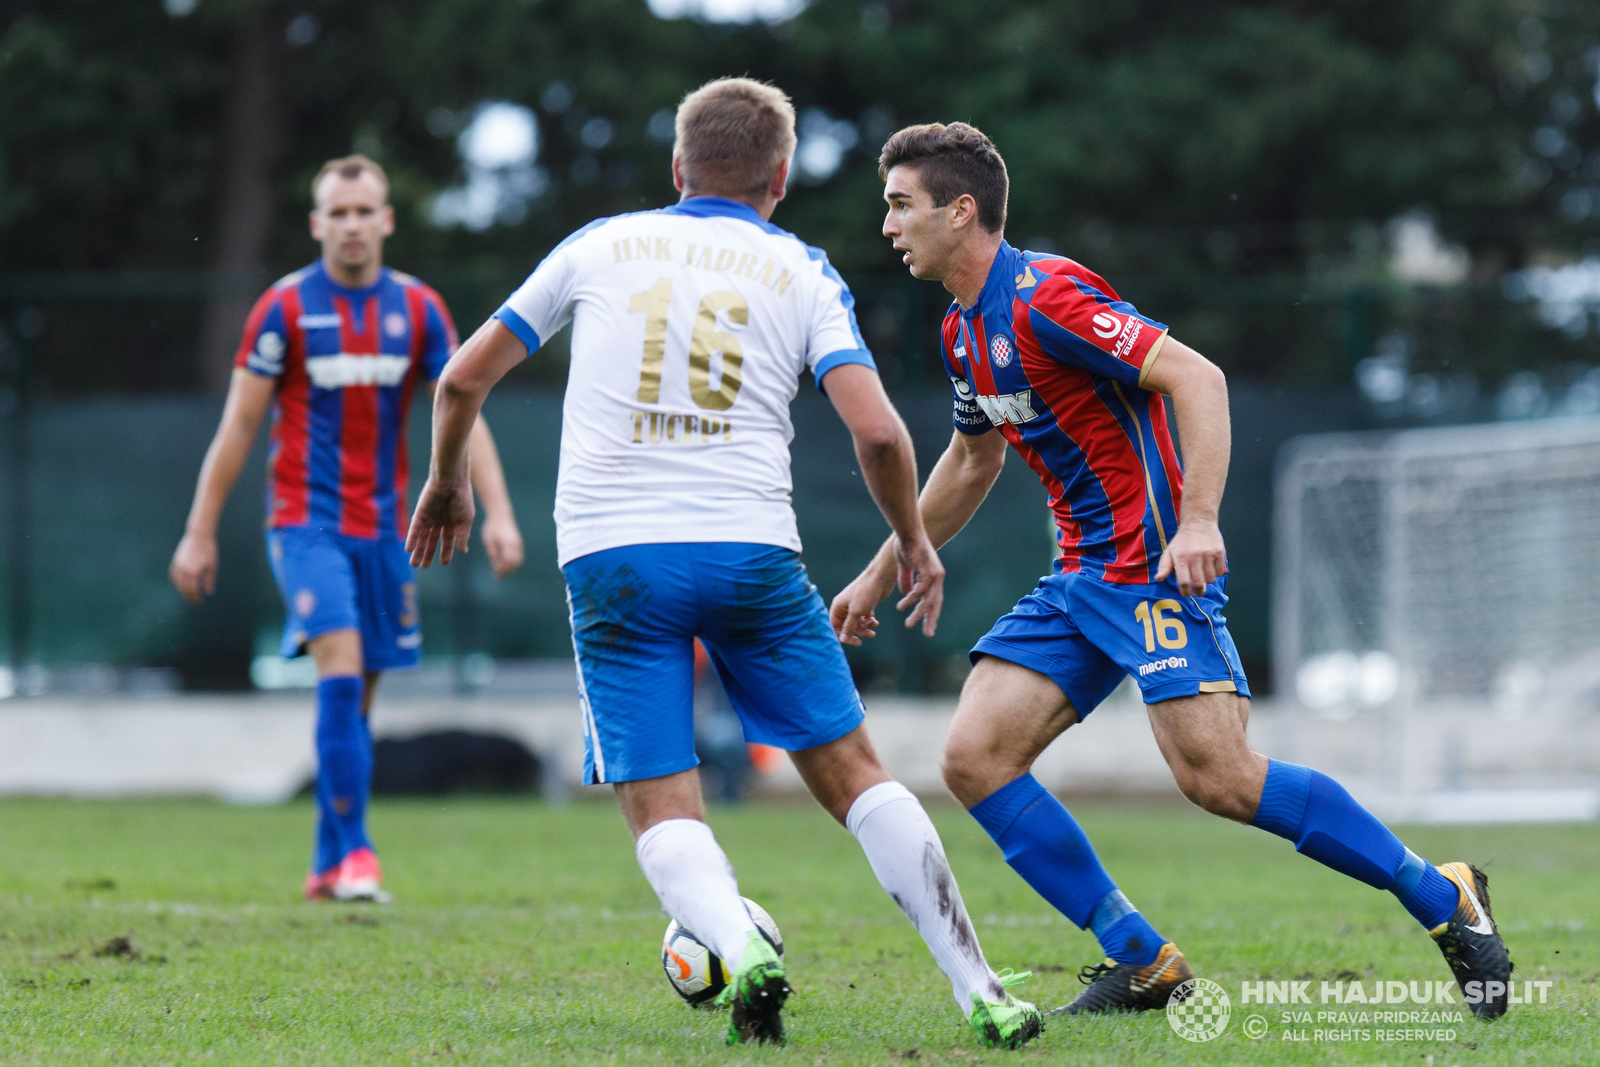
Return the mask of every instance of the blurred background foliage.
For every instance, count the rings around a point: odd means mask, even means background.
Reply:
[[[1420,279],[1494,290],[1503,274],[1547,256],[1581,255],[1597,235],[1600,200],[1596,76],[1600,69],[1600,3],[1575,0],[1334,0],[1260,3],[1195,0],[976,3],[971,0],[815,0],[790,20],[733,24],[657,16],[642,0],[115,0],[3,0],[0,42],[0,261],[13,270],[217,271],[257,275],[293,269],[310,257],[304,226],[308,180],[325,158],[358,148],[388,166],[401,219],[389,259],[441,282],[492,288],[462,312],[470,326],[563,235],[594,217],[669,202],[670,110],[685,91],[718,74],[749,73],[786,87],[803,115],[800,175],[777,220],[827,250],[846,275],[905,280],[882,237],[875,155],[885,135],[906,122],[965,119],[990,132],[1008,159],[1014,188],[1008,232],[1014,242],[1075,255],[1124,288],[1166,299],[1157,316],[1198,303],[1288,304],[1391,282],[1394,219],[1417,218],[1468,266]],[[1238,374],[1349,380],[1349,362],[1303,352],[1294,315],[1258,314],[1249,328],[1226,329],[1197,311],[1189,333]],[[216,343],[147,359],[139,375],[50,376],[58,389],[215,385]],[[534,122],[527,152],[472,163],[473,122],[495,101],[507,122]],[[1477,332],[1466,311],[1457,332]]]

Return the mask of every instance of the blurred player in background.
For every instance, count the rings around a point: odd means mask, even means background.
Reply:
[[[597,221],[560,244],[446,368],[436,403],[433,465],[411,528],[412,564],[428,565],[437,546],[445,563],[469,531],[473,512],[465,459],[469,428],[493,383],[569,321],[574,323],[555,512],[560,559],[568,589],[585,727],[587,783],[614,783],[644,873],[669,914],[732,965],[730,1042],[782,1040],[781,1009],[789,990],[784,966],[743,907],[731,866],[707,825],[693,747],[693,638],[701,637],[750,740],[786,749],[817,800],[858,838],[878,878],[929,945],[975,1030],[988,1044],[1018,1045],[1040,1032],[1039,1010],[1012,997],[985,961],[934,828],[914,796],[882,769],[863,727],[863,708],[824,607],[803,566],[791,496],[789,403],[808,369],[851,431],[864,480],[896,535],[896,565],[911,624],[933,633],[941,604],[943,570],[917,516],[915,455],[854,322],[852,296],[823,254],[767,221],[784,192],[795,140],[793,106],[780,90],[744,78],[712,82],[686,97],[677,112],[672,176],[683,197],[675,206]]]
[[[1290,839],[1303,854],[1374,887],[1390,890],[1437,941],[1475,1013],[1492,1017],[1505,1011],[1510,962],[1489,912],[1487,879],[1468,863],[1429,866],[1325,774],[1255,753],[1246,739],[1249,690],[1222,613],[1227,566],[1217,518],[1230,456],[1229,393],[1221,371],[1117,296],[1099,276],[1065,257],[1016,250],[1002,239],[1009,186],[1004,162],[989,139],[970,125],[911,126],[890,137],[879,158],[888,210],[883,229],[916,278],[942,282],[955,299],[942,328],[942,355],[955,392],[954,435],[920,497],[923,522],[936,546],[948,543],[973,515],[1000,472],[1009,444],[1041,479],[1058,523],[1060,552],[1050,573],[979,641],[942,758],[947,785],[998,844],[1015,870],[1077,926],[1093,930],[1108,959],[1082,974],[1088,987],[1065,1011],[1160,1008],[1191,971],[1181,952],[1156,931],[1113,883],[1073,816],[1029,773],[1034,760],[1056,737],[1086,716],[1129,674],[1139,682],[1160,749],[1185,795],[1204,809]],[[895,585],[897,546],[891,541],[832,605],[831,621],[848,644],[874,634],[876,606]],[[1186,460],[1180,472],[1162,396],[1171,396]]]
[[[216,525],[269,405],[273,411],[266,499],[268,553],[288,613],[281,650],[286,658],[310,652],[317,669],[317,832],[304,894],[312,899],[382,899],[380,865],[364,824],[373,762],[368,714],[380,671],[416,665],[421,642],[415,583],[403,545],[408,473],[406,425],[414,391],[420,382],[429,392],[456,346],[455,328],[439,295],[416,279],[382,265],[383,240],[394,231],[386,177],[376,162],[354,155],[325,164],[312,183],[311,235],[323,246],[320,260],[280,280],[259,300],[248,319],[219,428],[204,459],[187,527],[170,565],[170,579],[192,604],[213,591],[218,563]],[[487,512],[482,534],[494,572],[501,577],[520,566],[524,550],[488,426],[479,418],[471,427],[472,478]]]

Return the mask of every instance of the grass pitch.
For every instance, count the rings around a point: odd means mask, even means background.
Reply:
[[[1391,897],[1330,873],[1267,835],[1179,808],[1085,808],[1078,814],[1131,899],[1234,999],[1231,1027],[1208,1044],[1180,1040],[1161,1014],[1052,1021],[1042,1039],[1016,1054],[979,1049],[922,944],[878,888],[853,839],[809,804],[775,804],[714,812],[712,822],[741,875],[741,890],[771,910],[784,932],[793,983],[787,1048],[723,1048],[723,1016],[686,1009],[668,989],[657,962],[664,919],[637,868],[621,818],[610,805],[583,801],[564,808],[488,799],[376,804],[371,821],[398,904],[382,907],[305,904],[296,899],[311,839],[308,804],[248,810],[203,802],[0,801],[0,1063],[787,1063],[1198,1063],[1569,1064],[1600,1062],[1599,830],[1594,826],[1405,830],[1404,839],[1432,860],[1473,859],[1490,872],[1496,909],[1522,978],[1555,981],[1548,1004],[1517,1005],[1498,1023],[1456,1023],[1454,1040],[1316,1040],[1317,1023],[1284,1025],[1280,1009],[1240,1004],[1241,981],[1320,979],[1441,980],[1450,977],[1433,945]],[[1059,918],[1007,869],[982,831],[956,808],[934,805],[933,813],[992,964],[1037,972],[1022,994],[1048,1008],[1076,994],[1075,970],[1098,958],[1091,938]],[[1242,1024],[1254,1012],[1269,1022],[1267,1036],[1251,1041]]]

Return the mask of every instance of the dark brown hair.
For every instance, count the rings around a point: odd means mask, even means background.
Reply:
[[[1009,181],[1005,163],[991,140],[979,130],[966,123],[956,122],[951,124],[933,123],[906,127],[893,134],[881,150],[878,172],[881,180],[886,180],[890,170],[898,166],[912,166],[937,206],[946,206],[962,194],[971,195],[977,204],[979,222],[990,233],[1002,233],[1006,216]]]
[[[697,194],[759,199],[766,192],[779,165],[796,150],[795,112],[789,98],[775,86],[747,78],[723,78],[708,83],[684,97],[676,112],[674,154],[679,160],[685,186]]]
[[[365,155],[354,154],[349,156],[331,160],[324,163],[311,183],[312,199],[315,204],[317,191],[324,178],[333,172],[344,179],[357,179],[364,173],[370,173],[377,179],[384,191],[384,198],[388,196],[389,184],[386,174],[379,164]]]

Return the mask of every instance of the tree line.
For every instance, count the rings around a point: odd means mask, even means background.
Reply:
[[[309,179],[324,158],[363,149],[388,167],[400,221],[390,259],[422,273],[503,283],[523,275],[560,237],[593,218],[672,200],[662,117],[687,90],[719,74],[751,74],[783,86],[837,163],[798,182],[775,220],[823,246],[847,276],[895,276],[901,269],[881,236],[876,154],[884,135],[905,122],[963,119],[986,129],[1004,152],[1014,182],[1008,231],[1015,241],[1075,254],[1106,274],[1146,279],[1299,279],[1336,269],[1358,279],[1382,273],[1375,235],[1395,215],[1420,209],[1471,256],[1474,282],[1488,284],[1537,255],[1581,253],[1600,231],[1599,3],[1582,0],[1100,0],[815,0],[788,22],[736,25],[657,18],[641,0],[0,0],[0,265],[12,271],[214,271],[242,277],[290,269],[311,258],[304,228]],[[525,210],[482,229],[435,223],[435,196],[466,178],[457,138],[484,101],[506,101],[532,110],[539,146]],[[240,314],[238,294],[215,297],[197,330],[212,380]]]

